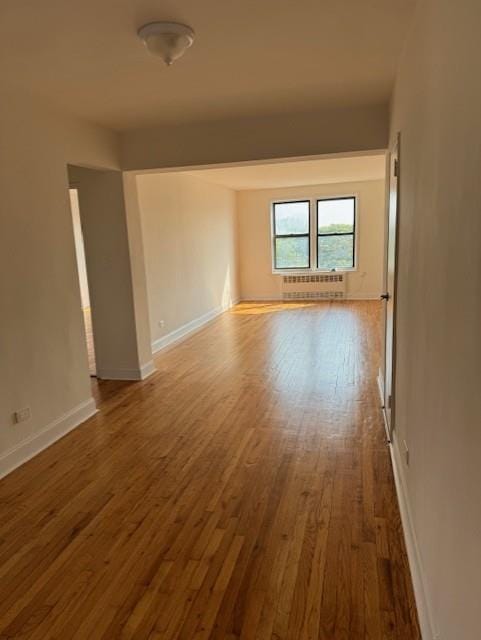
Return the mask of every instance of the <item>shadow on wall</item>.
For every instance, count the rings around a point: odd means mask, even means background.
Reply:
[[[225,309],[230,308],[235,301],[232,297],[231,274],[230,264],[229,266],[228,264],[225,277],[221,302],[223,308]]]

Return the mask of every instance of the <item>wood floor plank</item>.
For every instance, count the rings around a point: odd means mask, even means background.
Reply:
[[[140,383],[93,382],[99,413],[0,482],[0,639],[45,640],[201,640],[420,640],[420,636],[388,449],[386,445],[376,385],[381,343],[379,302],[243,303],[228,311],[202,331],[156,357],[157,373]]]

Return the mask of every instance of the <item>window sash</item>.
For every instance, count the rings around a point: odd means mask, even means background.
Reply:
[[[319,262],[320,264],[319,237],[352,236],[352,265],[349,267],[341,267],[344,269],[348,268],[350,269],[354,269],[356,264],[356,229],[357,207],[356,196],[338,196],[340,197],[320,198],[316,198],[316,268],[320,270]],[[352,231],[344,232],[331,232],[325,233],[319,232],[319,202],[336,201],[338,200],[353,200],[353,227]]]
[[[281,201],[273,203],[272,208],[273,231],[272,236],[273,265],[275,270],[292,270],[307,270],[311,269],[311,200],[301,200]],[[278,234],[276,231],[276,205],[296,204],[299,203],[307,204],[308,231],[304,233]],[[276,240],[280,238],[307,238],[308,251],[307,262],[307,266],[303,267],[297,266],[293,266],[281,267],[277,265],[277,261]]]

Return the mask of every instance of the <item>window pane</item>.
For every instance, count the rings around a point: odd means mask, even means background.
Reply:
[[[327,200],[318,201],[317,205],[318,215],[318,233],[328,233],[345,232],[352,233],[354,230],[354,220],[355,202],[354,198],[345,198],[347,199]]]
[[[301,234],[305,234],[309,233],[309,202],[294,202],[290,203],[277,203],[274,205],[275,227],[275,235]]]
[[[309,237],[291,237],[289,238],[275,238],[275,253],[276,261],[275,268],[298,268],[309,267]]]
[[[340,236],[318,236],[318,267],[322,269],[347,268],[354,267],[354,235],[342,235]]]

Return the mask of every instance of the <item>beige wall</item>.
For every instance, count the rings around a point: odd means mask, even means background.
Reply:
[[[14,447],[40,434],[47,426],[91,398],[71,213],[69,203],[67,162],[113,168],[118,167],[118,138],[112,133],[48,111],[28,97],[3,92],[0,102],[0,272],[0,297],[3,303],[0,318],[0,474],[4,472],[17,453]],[[31,407],[31,420],[14,425],[13,412],[27,406]]]
[[[131,173],[123,173],[124,202],[125,206],[130,258],[131,275],[133,287],[133,299],[136,324],[137,342],[139,361],[142,366],[151,361],[152,355],[146,273],[145,255],[143,242],[136,176]]]
[[[388,139],[389,116],[386,104],[346,109],[333,109],[310,113],[207,122],[135,130],[122,134],[122,163],[125,170],[136,170],[258,160],[323,154],[365,151],[386,148]]]
[[[137,188],[144,242],[151,331],[153,342],[159,341],[169,334],[221,307],[226,308],[238,297],[235,236],[235,193],[224,187],[213,185],[194,177],[176,174],[151,174],[137,176]]]
[[[481,557],[481,138],[481,83],[479,79],[481,6],[478,0],[424,0],[420,3],[400,66],[393,103],[391,138],[401,131],[401,177],[398,314],[398,361],[395,448],[419,553],[417,569],[424,579],[425,602],[419,597],[426,638],[473,640],[480,639]],[[404,439],[410,450],[409,467],[401,455]],[[428,630],[430,617],[434,629]]]
[[[271,201],[286,199],[350,195],[354,194],[358,196],[357,226],[357,251],[358,269],[348,274],[348,296],[355,298],[369,298],[378,297],[381,293],[383,277],[383,268],[385,201],[385,193],[384,180],[353,183],[341,183],[337,184],[237,192],[241,298],[246,299],[267,299],[280,297],[281,276],[272,273],[271,230]]]

